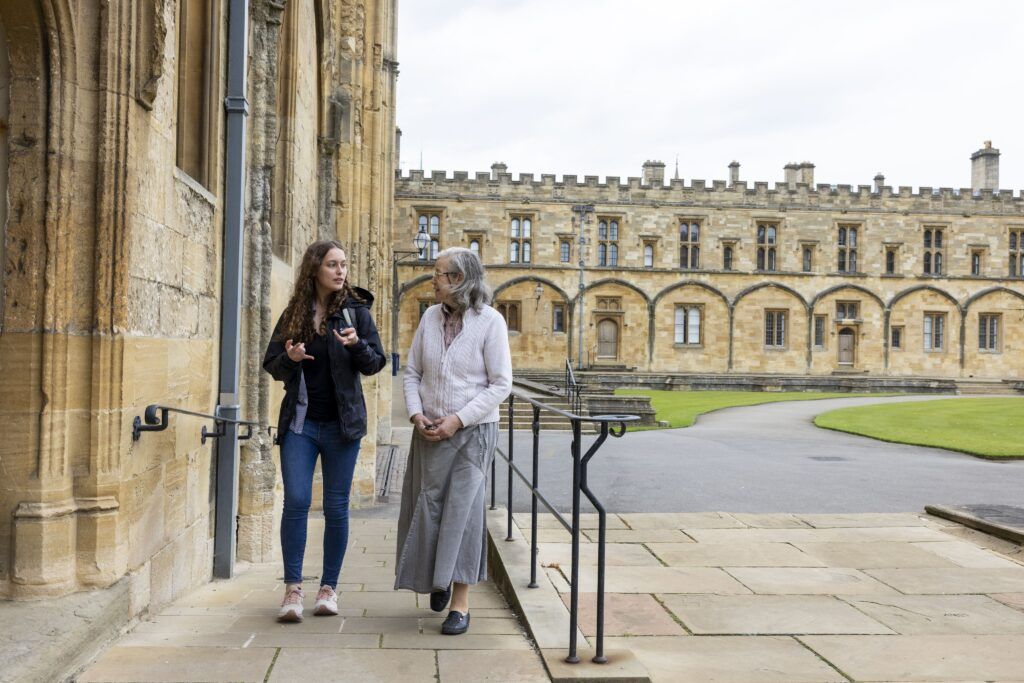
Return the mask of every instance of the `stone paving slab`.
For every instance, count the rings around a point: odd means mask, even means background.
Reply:
[[[789,567],[773,568],[738,567],[725,570],[753,592],[760,594],[780,594],[862,595],[891,594],[896,591],[857,569],[837,568],[793,568]]]
[[[661,566],[659,560],[646,548],[640,544],[615,543],[607,544],[605,560],[606,566]],[[571,567],[571,543],[538,543],[538,559],[545,566],[555,565],[566,568]],[[579,557],[581,565],[597,566],[598,545],[594,543],[586,544],[581,543]]]
[[[987,596],[979,595],[952,595],[934,596],[901,595],[885,597],[877,596],[868,599],[845,598],[848,603],[865,614],[905,635],[939,635],[970,634],[981,635],[1024,634],[1024,614]]]
[[[787,543],[763,543],[756,542],[744,544],[661,543],[646,544],[648,548],[667,565],[672,566],[749,567],[824,567],[825,563],[799,548]]]
[[[607,593],[605,597],[605,620],[604,627],[606,636],[653,636],[664,635],[683,636],[688,635],[684,629],[662,605],[654,595],[642,594]],[[596,635],[596,593],[580,593],[578,617],[581,630],[589,637]],[[564,592],[560,597],[567,608],[570,601],[570,595]]]
[[[917,513],[909,512],[905,513],[862,513],[840,514],[801,514],[795,515],[802,521],[815,528],[878,527],[897,527],[932,526],[928,515]]]
[[[747,637],[721,636],[680,638],[664,637],[638,638],[608,638],[606,647],[630,647],[649,672],[654,683],[675,683],[683,681],[714,681],[718,683],[816,683],[845,682],[847,679],[794,639],[786,637],[758,636]]]
[[[864,571],[868,574],[906,594],[974,594],[1016,592],[1024,592],[1024,566],[1010,569],[979,569],[958,567],[935,569],[868,569]]]
[[[852,542],[796,543],[796,547],[809,556],[817,559],[827,566],[859,569],[882,568],[955,567],[955,563],[924,547],[935,543],[913,543],[884,541],[875,543]]]
[[[715,512],[692,512],[688,513],[652,513],[620,514],[619,517],[632,529],[711,529],[744,528],[744,524],[730,514]]]
[[[605,591],[613,593],[710,593],[726,594],[751,593],[748,588],[721,569],[706,567],[659,567],[617,567],[606,572],[606,580]],[[584,592],[596,592],[596,571],[581,571],[579,591]]]
[[[548,683],[549,679],[539,656],[536,652],[516,651],[507,651],[487,652],[484,657],[480,652],[448,650],[438,651],[437,662],[440,678],[447,683]]]
[[[915,546],[949,560],[956,565],[969,568],[1012,568],[1019,566],[1014,561],[998,555],[986,549],[978,547],[964,541],[950,541],[946,542],[932,542],[914,543]]]
[[[848,604],[830,596],[789,595],[785,596],[756,595],[738,596],[702,595],[666,595],[659,597],[667,608],[694,634],[709,635],[774,635],[807,634],[893,634],[893,630]]]
[[[127,647],[115,646],[106,651],[88,670],[77,679],[81,683],[138,683],[191,681],[216,682],[247,682],[262,683],[276,653],[271,649],[245,650],[238,648],[214,647],[191,647],[185,652],[175,647]]]
[[[297,649],[282,649],[267,682],[274,683],[348,680],[369,683],[433,683],[437,680],[435,653],[428,650],[395,651],[391,650],[328,650],[311,657],[307,653]]]
[[[688,529],[686,533],[700,543],[741,543],[766,542],[804,543],[839,542],[885,542],[945,541],[950,539],[938,530],[924,527],[837,527],[819,529]]]
[[[945,681],[958,680],[1017,681],[1024,680],[1024,659],[1019,654],[1024,651],[1024,636],[1008,635],[970,636],[960,635],[906,636],[806,636],[799,638],[805,644],[855,680],[872,681]]]
[[[606,543],[694,543],[693,539],[688,536],[680,529],[608,529],[606,533]],[[580,537],[585,536],[589,541],[597,543],[598,539],[597,531],[587,530]],[[566,532],[563,538],[558,540],[570,539],[570,535]],[[540,534],[538,534],[539,543],[543,541]],[[527,529],[527,538],[529,534]]]

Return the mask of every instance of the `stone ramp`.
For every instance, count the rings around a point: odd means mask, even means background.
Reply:
[[[352,512],[349,546],[339,583],[339,617],[311,617],[319,568],[323,519],[310,519],[306,565],[306,616],[302,624],[278,624],[275,619],[282,592],[280,563],[247,566],[232,580],[214,582],[171,604],[156,616],[142,622],[112,645],[76,679],[81,682],[220,681],[280,681],[423,682],[518,681],[537,683],[549,681],[539,656],[502,596],[489,581],[474,588],[470,596],[472,620],[470,633],[456,637],[440,636],[442,616],[429,610],[429,597],[392,589],[397,509],[391,507]]]
[[[930,515],[909,513],[860,514],[627,513],[608,516],[605,649],[632,652],[655,683],[682,681],[848,681],[1024,680],[1024,567],[1020,547]],[[504,542],[505,510],[489,511],[494,551],[503,558],[513,596],[546,659],[558,655],[548,649],[567,640],[570,536],[549,514],[539,517],[539,589],[525,589],[529,558],[529,515],[515,513],[514,542]],[[596,515],[582,515],[580,619],[581,649],[590,650],[595,633]],[[596,675],[601,666],[583,662],[578,679]]]

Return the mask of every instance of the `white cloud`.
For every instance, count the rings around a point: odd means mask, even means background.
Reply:
[[[708,2],[653,0],[629,4],[599,0],[454,1],[400,0],[398,122],[403,131],[402,168],[418,168],[421,149],[426,169],[479,171],[502,159],[516,172],[636,176],[644,159],[662,158],[671,174],[678,153],[682,178],[725,179],[729,161],[737,159],[745,180],[780,181],[785,162],[805,160],[815,162],[817,182],[868,184],[878,170],[894,185],[966,187],[970,181],[970,154],[989,138],[1001,151],[1001,187],[1024,190],[1024,139],[1020,125],[1024,96],[1018,81],[1024,53],[1018,42],[1024,23],[1024,4],[1007,1],[822,3],[799,0]]]

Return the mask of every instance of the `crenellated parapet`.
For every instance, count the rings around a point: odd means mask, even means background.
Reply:
[[[606,176],[603,183],[597,175],[586,176],[545,174],[520,173],[516,179],[512,173],[475,172],[455,171],[450,177],[446,171],[433,171],[427,174],[420,170],[412,170],[405,174],[396,172],[396,196],[464,200],[472,199],[532,202],[572,202],[587,201],[597,204],[672,205],[687,206],[760,207],[775,209],[800,208],[871,212],[884,211],[929,212],[975,214],[1024,214],[1024,191],[941,187],[943,188],[879,185],[840,185],[754,181],[756,182],[694,179],[672,179],[663,184],[645,184],[640,177],[628,177]]]

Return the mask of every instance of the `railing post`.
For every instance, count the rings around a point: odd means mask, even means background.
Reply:
[[[513,522],[513,471],[512,466],[513,462],[514,438],[514,395],[510,394],[509,399],[509,418],[508,441],[508,463],[507,500],[507,534],[506,541],[513,541],[513,536],[512,532]]]
[[[606,536],[606,512],[604,507],[593,495],[589,489],[587,481],[588,467],[590,459],[607,438],[609,434],[609,426],[608,422],[601,422],[601,434],[582,461],[581,466],[581,489],[586,495],[598,514],[598,546],[597,569],[596,637],[595,655],[592,659],[593,663],[603,664],[608,662],[603,653],[604,618],[605,566]]]
[[[537,588],[537,570],[538,548],[537,538],[538,530],[538,508],[537,489],[539,485],[539,444],[540,422],[540,407],[534,404],[532,429],[533,435],[532,460],[532,482],[531,519],[531,578],[528,588]]]
[[[574,417],[572,421],[573,437],[572,446],[573,468],[572,497],[571,555],[570,600],[570,616],[569,655],[564,660],[568,663],[576,663],[580,662],[577,652],[578,611],[579,593],[578,587],[579,569],[580,499],[581,467],[581,423],[579,417]]]

